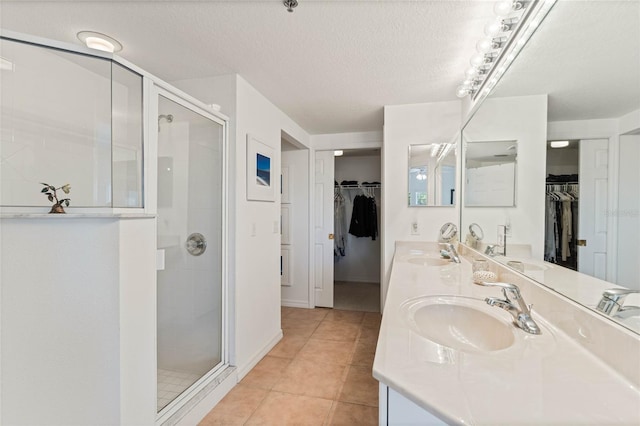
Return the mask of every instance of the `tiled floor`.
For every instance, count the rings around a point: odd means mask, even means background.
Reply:
[[[380,312],[380,283],[353,282],[341,281],[334,281],[334,309],[373,312]]]
[[[157,410],[159,411],[167,405],[180,394],[199,379],[199,375],[163,369],[158,369],[158,385]]]
[[[201,422],[202,426],[223,425],[378,425],[378,383],[372,376],[372,367],[381,317],[380,313],[346,311],[326,309],[308,309],[282,308],[282,325],[284,337],[278,344]]]

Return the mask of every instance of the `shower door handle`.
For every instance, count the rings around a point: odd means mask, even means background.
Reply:
[[[186,243],[186,248],[189,253],[194,256],[199,256],[205,252],[207,245],[206,239],[202,234],[198,233],[193,233],[188,236]]]

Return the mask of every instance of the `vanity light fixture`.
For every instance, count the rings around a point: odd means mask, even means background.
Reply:
[[[334,150],[334,155],[335,157],[339,156],[343,156],[344,153],[343,150]]]
[[[494,6],[494,13],[499,16],[506,16],[515,11],[521,10],[524,6],[522,2],[515,0],[505,0],[497,2]]]
[[[471,96],[473,102],[488,95],[514,59],[557,0],[503,0],[496,3],[494,7],[495,17],[490,20],[484,28],[485,37],[479,40],[476,45],[477,53],[473,55],[470,61],[472,67],[465,71],[465,80],[456,90],[456,95],[461,98]]]
[[[563,140],[565,141],[551,141],[550,144],[551,148],[564,148],[570,145],[568,140]]]
[[[89,48],[111,53],[117,52],[121,51],[123,47],[122,44],[113,38],[104,34],[92,31],[82,31],[77,34],[77,38],[85,44]]]

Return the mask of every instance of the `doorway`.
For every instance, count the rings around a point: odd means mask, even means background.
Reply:
[[[381,191],[381,160],[380,149],[369,150],[343,150],[343,155],[334,157],[334,236],[334,308],[338,309],[371,312],[380,312],[380,264],[381,254],[380,231]]]
[[[315,210],[315,288],[316,292],[315,305],[345,310],[372,312],[380,312],[380,265],[381,251],[380,236],[381,186],[381,155],[379,149],[358,149],[354,150],[326,151],[316,151]]]
[[[581,140],[549,141],[547,145],[545,223],[545,260],[604,280],[607,276],[607,218],[605,214],[608,204],[608,139],[582,139]]]

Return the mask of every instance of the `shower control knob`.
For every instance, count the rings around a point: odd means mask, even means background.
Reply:
[[[194,256],[199,256],[205,252],[207,245],[206,239],[202,234],[198,233],[193,233],[188,236],[186,243],[186,248],[189,253]]]

